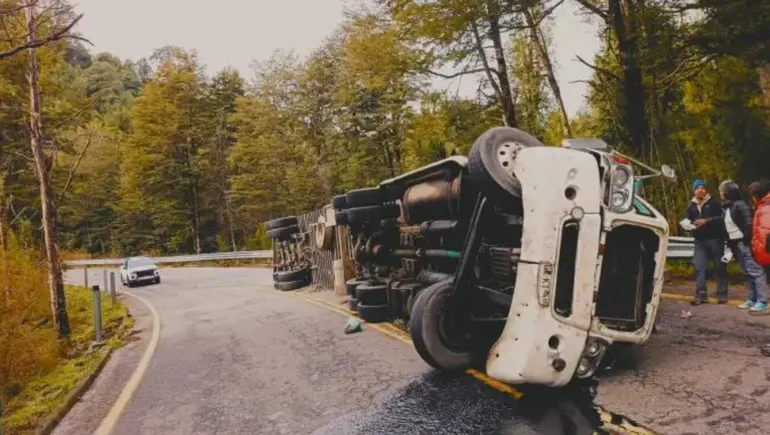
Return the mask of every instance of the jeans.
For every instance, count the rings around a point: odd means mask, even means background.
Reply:
[[[707,293],[706,278],[709,261],[714,262],[717,285],[717,298],[727,298],[728,287],[727,280],[726,264],[721,261],[724,251],[724,241],[717,239],[711,239],[709,240],[695,240],[694,245],[693,265],[695,269],[696,291],[695,298],[704,299],[708,297]]]
[[[748,295],[748,299],[754,302],[767,302],[767,288],[766,277],[764,268],[757,263],[753,256],[751,248],[742,241],[730,241],[729,246],[736,260],[739,264],[745,276]]]

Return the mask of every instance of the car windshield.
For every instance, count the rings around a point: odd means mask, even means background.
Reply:
[[[135,259],[129,260],[129,266],[135,267],[138,266],[151,266],[156,264],[150,259],[148,258],[141,258],[139,259]]]

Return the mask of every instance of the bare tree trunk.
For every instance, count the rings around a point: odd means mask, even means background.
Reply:
[[[770,126],[770,63],[767,63],[758,67],[757,66],[758,82],[763,96],[762,101],[766,115],[765,119]]]
[[[504,122],[506,126],[516,128],[518,124],[510,81],[507,68],[502,40],[499,20],[500,16],[499,5],[494,1],[487,0],[487,5],[489,17],[489,36],[493,43],[497,66],[496,70],[499,83],[501,101],[504,114]]]
[[[569,119],[555,74],[545,40],[540,31],[539,27],[536,23],[532,15],[530,10],[525,8],[524,13],[526,23],[529,28],[531,40],[536,46],[541,58],[552,93],[560,111],[563,129],[567,138],[573,137]]]
[[[648,122],[645,107],[646,88],[643,81],[641,66],[639,63],[637,42],[638,32],[637,18],[634,3],[629,0],[609,0],[609,19],[617,40],[619,56],[623,74],[623,92],[621,100],[625,127],[630,137],[631,147],[638,156],[646,156],[648,140]]]
[[[30,5],[25,10],[28,33],[28,61],[29,67],[28,78],[30,89],[30,118],[29,127],[31,151],[33,155],[38,176],[41,201],[41,208],[42,224],[49,279],[49,287],[54,325],[60,337],[67,337],[70,333],[70,327],[66,307],[63,278],[56,237],[56,207],[54,195],[50,182],[52,163],[51,159],[44,151],[43,144],[38,69],[35,46],[37,42],[35,12],[35,5]]]
[[[197,255],[201,253],[200,226],[200,219],[199,194],[196,182],[192,189],[194,221],[194,248]]]

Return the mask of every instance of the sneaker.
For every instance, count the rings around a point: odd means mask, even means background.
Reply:
[[[695,306],[703,304],[708,304],[709,302],[707,298],[694,297],[690,302],[691,305]]]
[[[754,306],[754,302],[750,300],[747,300],[742,304],[737,307],[740,309],[750,309]]]
[[[768,307],[766,302],[759,302],[755,304],[749,309],[750,312],[755,313],[764,313],[768,311]]]

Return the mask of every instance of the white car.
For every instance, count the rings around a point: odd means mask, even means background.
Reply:
[[[151,258],[145,257],[129,257],[123,261],[120,267],[121,283],[125,286],[132,287],[138,284],[149,283],[159,284],[161,281],[160,273],[156,264]]]

